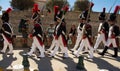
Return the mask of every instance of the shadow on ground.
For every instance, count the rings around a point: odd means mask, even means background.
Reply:
[[[0,60],[0,67],[2,67],[4,69],[9,68],[7,67],[11,66],[12,62],[18,59],[15,57],[13,57],[13,55],[2,54],[2,60]]]

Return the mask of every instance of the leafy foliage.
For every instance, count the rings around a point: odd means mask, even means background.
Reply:
[[[33,7],[34,1],[35,0],[13,0],[10,2],[12,7],[14,8],[12,9],[25,10]]]
[[[88,9],[89,1],[88,0],[77,0],[74,5],[74,10],[77,11],[84,11],[87,7]]]

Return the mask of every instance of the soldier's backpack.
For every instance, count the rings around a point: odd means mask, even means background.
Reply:
[[[25,27],[26,20],[22,19],[21,18],[18,28],[18,32],[21,33],[22,32],[22,28]]]
[[[113,29],[115,30],[113,30],[115,34],[115,36],[119,36],[120,35],[120,31],[119,26],[115,25]]]

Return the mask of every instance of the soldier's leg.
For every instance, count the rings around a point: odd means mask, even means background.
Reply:
[[[3,49],[0,51],[3,53],[5,53],[6,49],[7,49],[8,43],[5,39],[3,43],[5,43],[3,45]]]
[[[80,43],[81,39],[81,37],[79,36],[77,36],[77,39],[75,44],[73,48],[73,49],[70,50],[73,51],[77,49]]]
[[[79,51],[80,53],[83,49],[84,45],[86,45],[84,39],[82,39],[82,40],[78,49],[78,50],[73,52],[74,55],[78,57],[79,57]]]
[[[26,53],[31,56],[36,49],[36,46],[33,40],[32,46],[30,52]]]
[[[53,51],[51,50],[55,47],[56,41],[54,38],[52,41],[52,43],[49,49],[47,50],[49,51]]]
[[[105,36],[104,36],[102,40],[102,41],[104,45],[104,47],[107,42]]]
[[[64,55],[64,57],[68,57],[68,51],[66,38],[64,36],[60,36],[61,38],[60,37],[61,48],[62,46],[61,50],[63,51]]]
[[[108,49],[108,47],[111,43],[111,41],[112,40],[108,39],[102,52],[103,53],[98,53],[103,56],[104,56],[104,55]]]
[[[53,48],[53,52],[50,53],[50,56],[55,56],[56,52],[58,51],[59,45],[60,45],[58,40],[56,40],[56,45],[54,49]]]
[[[94,50],[96,50],[101,42],[103,37],[99,34],[97,37],[96,42],[94,46]]]
[[[118,57],[118,48],[117,43],[115,39],[114,38],[112,42],[114,49],[114,55],[111,56],[113,57]]]
[[[44,46],[39,45],[39,46],[36,47],[39,49],[40,53],[39,57],[45,57],[44,52]]]
[[[88,39],[86,39],[86,47],[90,48],[89,49],[89,56],[90,54],[89,58],[93,58],[93,48]]]
[[[12,43],[8,43],[10,44],[8,45],[10,50],[9,51],[8,53],[11,54],[13,53],[13,47]]]

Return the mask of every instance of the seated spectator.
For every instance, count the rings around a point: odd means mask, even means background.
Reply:
[[[68,36],[68,39],[72,41],[72,45],[74,46],[75,45],[76,37],[76,27],[73,23],[72,25]]]

